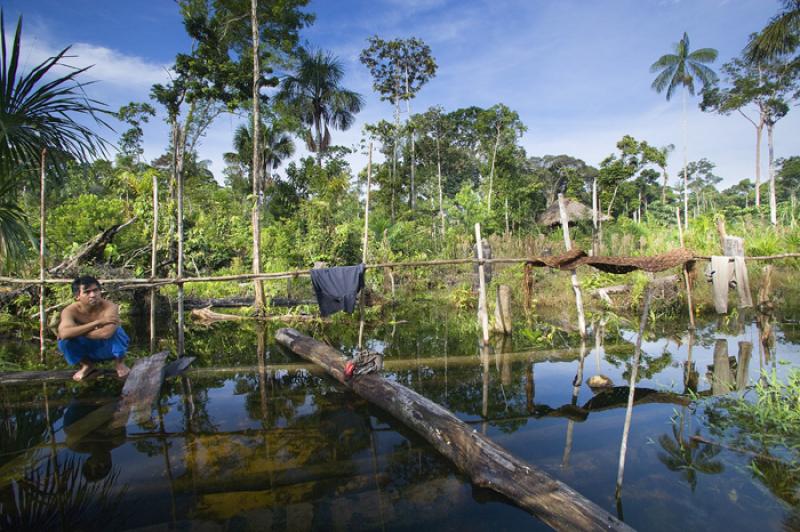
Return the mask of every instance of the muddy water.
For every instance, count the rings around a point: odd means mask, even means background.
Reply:
[[[101,379],[88,384],[59,383],[0,386],[0,528],[15,529],[391,530],[495,530],[546,529],[538,520],[490,491],[476,488],[415,434],[274,343],[274,330],[224,322],[209,329],[193,328],[187,333],[187,354],[197,356],[196,368],[181,379],[167,381],[151,419],[112,429],[109,414],[122,383]],[[766,350],[761,346],[759,325],[747,317],[705,324],[691,337],[673,320],[657,319],[644,342],[621,499],[614,494],[636,326],[612,316],[582,348],[574,336],[550,332],[547,348],[524,323],[511,341],[496,341],[489,352],[480,353],[472,314],[424,304],[397,308],[367,328],[368,347],[385,353],[386,374],[440,404],[517,455],[564,482],[640,530],[670,530],[699,527],[705,530],[777,529],[794,526],[792,501],[752,471],[750,455],[690,439],[693,434],[714,439],[686,393],[690,389],[701,397],[745,388],[755,382],[764,368],[783,374],[800,362],[799,328],[792,324],[773,323],[774,346]],[[346,315],[331,325],[299,326],[308,333],[350,352],[357,341],[357,320]],[[598,396],[585,383],[589,377],[603,374],[617,387]],[[132,336],[143,339],[133,351],[144,354],[147,335]]]

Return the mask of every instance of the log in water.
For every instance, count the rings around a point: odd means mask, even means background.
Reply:
[[[449,459],[477,485],[491,489],[507,497],[555,529],[562,530],[632,530],[628,526],[566,485],[512,455],[490,439],[468,426],[449,411],[402,385],[384,378],[376,372],[345,380],[344,368],[347,359],[338,351],[293,329],[284,328],[277,331],[276,340],[302,357],[323,367],[328,374],[361,396],[390,413],[427,440],[436,450]]]

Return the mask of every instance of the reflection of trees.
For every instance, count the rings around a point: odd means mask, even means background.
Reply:
[[[672,428],[672,438],[667,434],[660,435],[658,442],[665,453],[658,453],[659,460],[671,471],[680,472],[683,479],[687,481],[693,492],[696,487],[698,474],[718,474],[723,472],[724,467],[721,461],[715,459],[720,451],[718,447],[689,438],[684,438],[684,416],[673,417]],[[695,434],[699,434],[698,428]]]
[[[113,490],[120,471],[115,471],[98,482],[90,482],[81,473],[84,463],[72,456],[59,465],[54,455],[43,468],[31,467],[25,471],[23,478],[14,481],[2,490],[3,494],[0,498],[0,530],[49,530],[53,529],[68,530],[96,528],[99,523],[108,523],[115,518],[119,518],[121,511],[120,503],[125,490]]]

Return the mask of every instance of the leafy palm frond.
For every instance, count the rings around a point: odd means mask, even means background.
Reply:
[[[800,42],[800,0],[784,0],[784,11],[772,18],[767,26],[759,33],[753,36],[744,51],[746,58],[750,61],[756,63],[776,58],[795,50]]]
[[[75,159],[85,163],[91,158],[105,153],[106,142],[86,125],[76,121],[75,116],[89,116],[97,126],[110,128],[100,115],[109,113],[101,102],[88,97],[85,92],[86,84],[76,79],[89,68],[73,68],[62,63],[70,48],[66,48],[26,72],[18,71],[21,52],[22,28],[22,17],[19,18],[11,45],[7,42],[3,13],[0,9],[0,119],[0,263],[7,265],[9,261],[21,255],[30,236],[25,218],[17,203],[16,188],[21,180],[36,176],[43,148],[47,149],[48,167],[60,171],[68,160]],[[67,67],[71,70],[64,76],[56,73],[56,67]]]
[[[695,94],[695,81],[699,80],[703,87],[712,84],[717,78],[713,70],[705,65],[716,60],[718,53],[714,48],[702,48],[690,53],[690,43],[688,34],[684,32],[682,39],[674,45],[675,53],[663,55],[649,67],[652,73],[659,73],[651,85],[654,90],[660,93],[666,89],[666,96],[667,100],[671,99],[676,89],[682,86],[691,94]]]

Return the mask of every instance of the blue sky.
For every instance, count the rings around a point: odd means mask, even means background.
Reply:
[[[517,111],[528,129],[521,141],[529,155],[569,153],[595,165],[615,150],[615,144],[625,133],[659,146],[675,144],[668,171],[675,177],[682,164],[683,131],[680,93],[670,101],[650,88],[653,77],[648,67],[688,31],[692,49],[711,46],[720,52],[715,68],[739,54],[749,34],[760,30],[781,5],[775,0],[312,0],[307,9],[318,16],[314,25],[301,33],[307,44],[331,50],[342,60],[346,71],[345,86],[364,95],[367,105],[350,131],[333,133],[334,143],[352,146],[359,142],[363,123],[391,118],[392,108],[373,93],[368,71],[357,60],[368,36],[377,34],[385,38],[418,36],[429,44],[440,68],[435,77],[412,102],[412,113],[438,104],[449,110],[472,105],[487,107],[500,102]],[[65,46],[73,44],[73,65],[95,64],[86,77],[97,80],[88,93],[115,109],[129,101],[147,101],[150,85],[167,80],[166,72],[176,53],[190,50],[175,2],[170,0],[2,0],[8,27],[24,14],[24,58],[30,66]],[[725,187],[754,175],[755,129],[738,114],[727,117],[699,112],[696,98],[689,98],[687,148],[689,161],[706,157],[716,164]],[[210,159],[217,179],[222,179],[222,153],[231,149],[232,132],[243,117],[228,114],[217,121],[199,147],[200,159]],[[798,155],[800,111],[796,106],[775,128],[776,157]],[[168,132],[161,116],[145,128],[145,155],[149,160],[159,155],[167,144]],[[365,162],[365,156],[356,153],[350,161],[357,172]],[[762,174],[767,176],[765,141]],[[108,133],[107,138],[116,143],[116,134]]]

